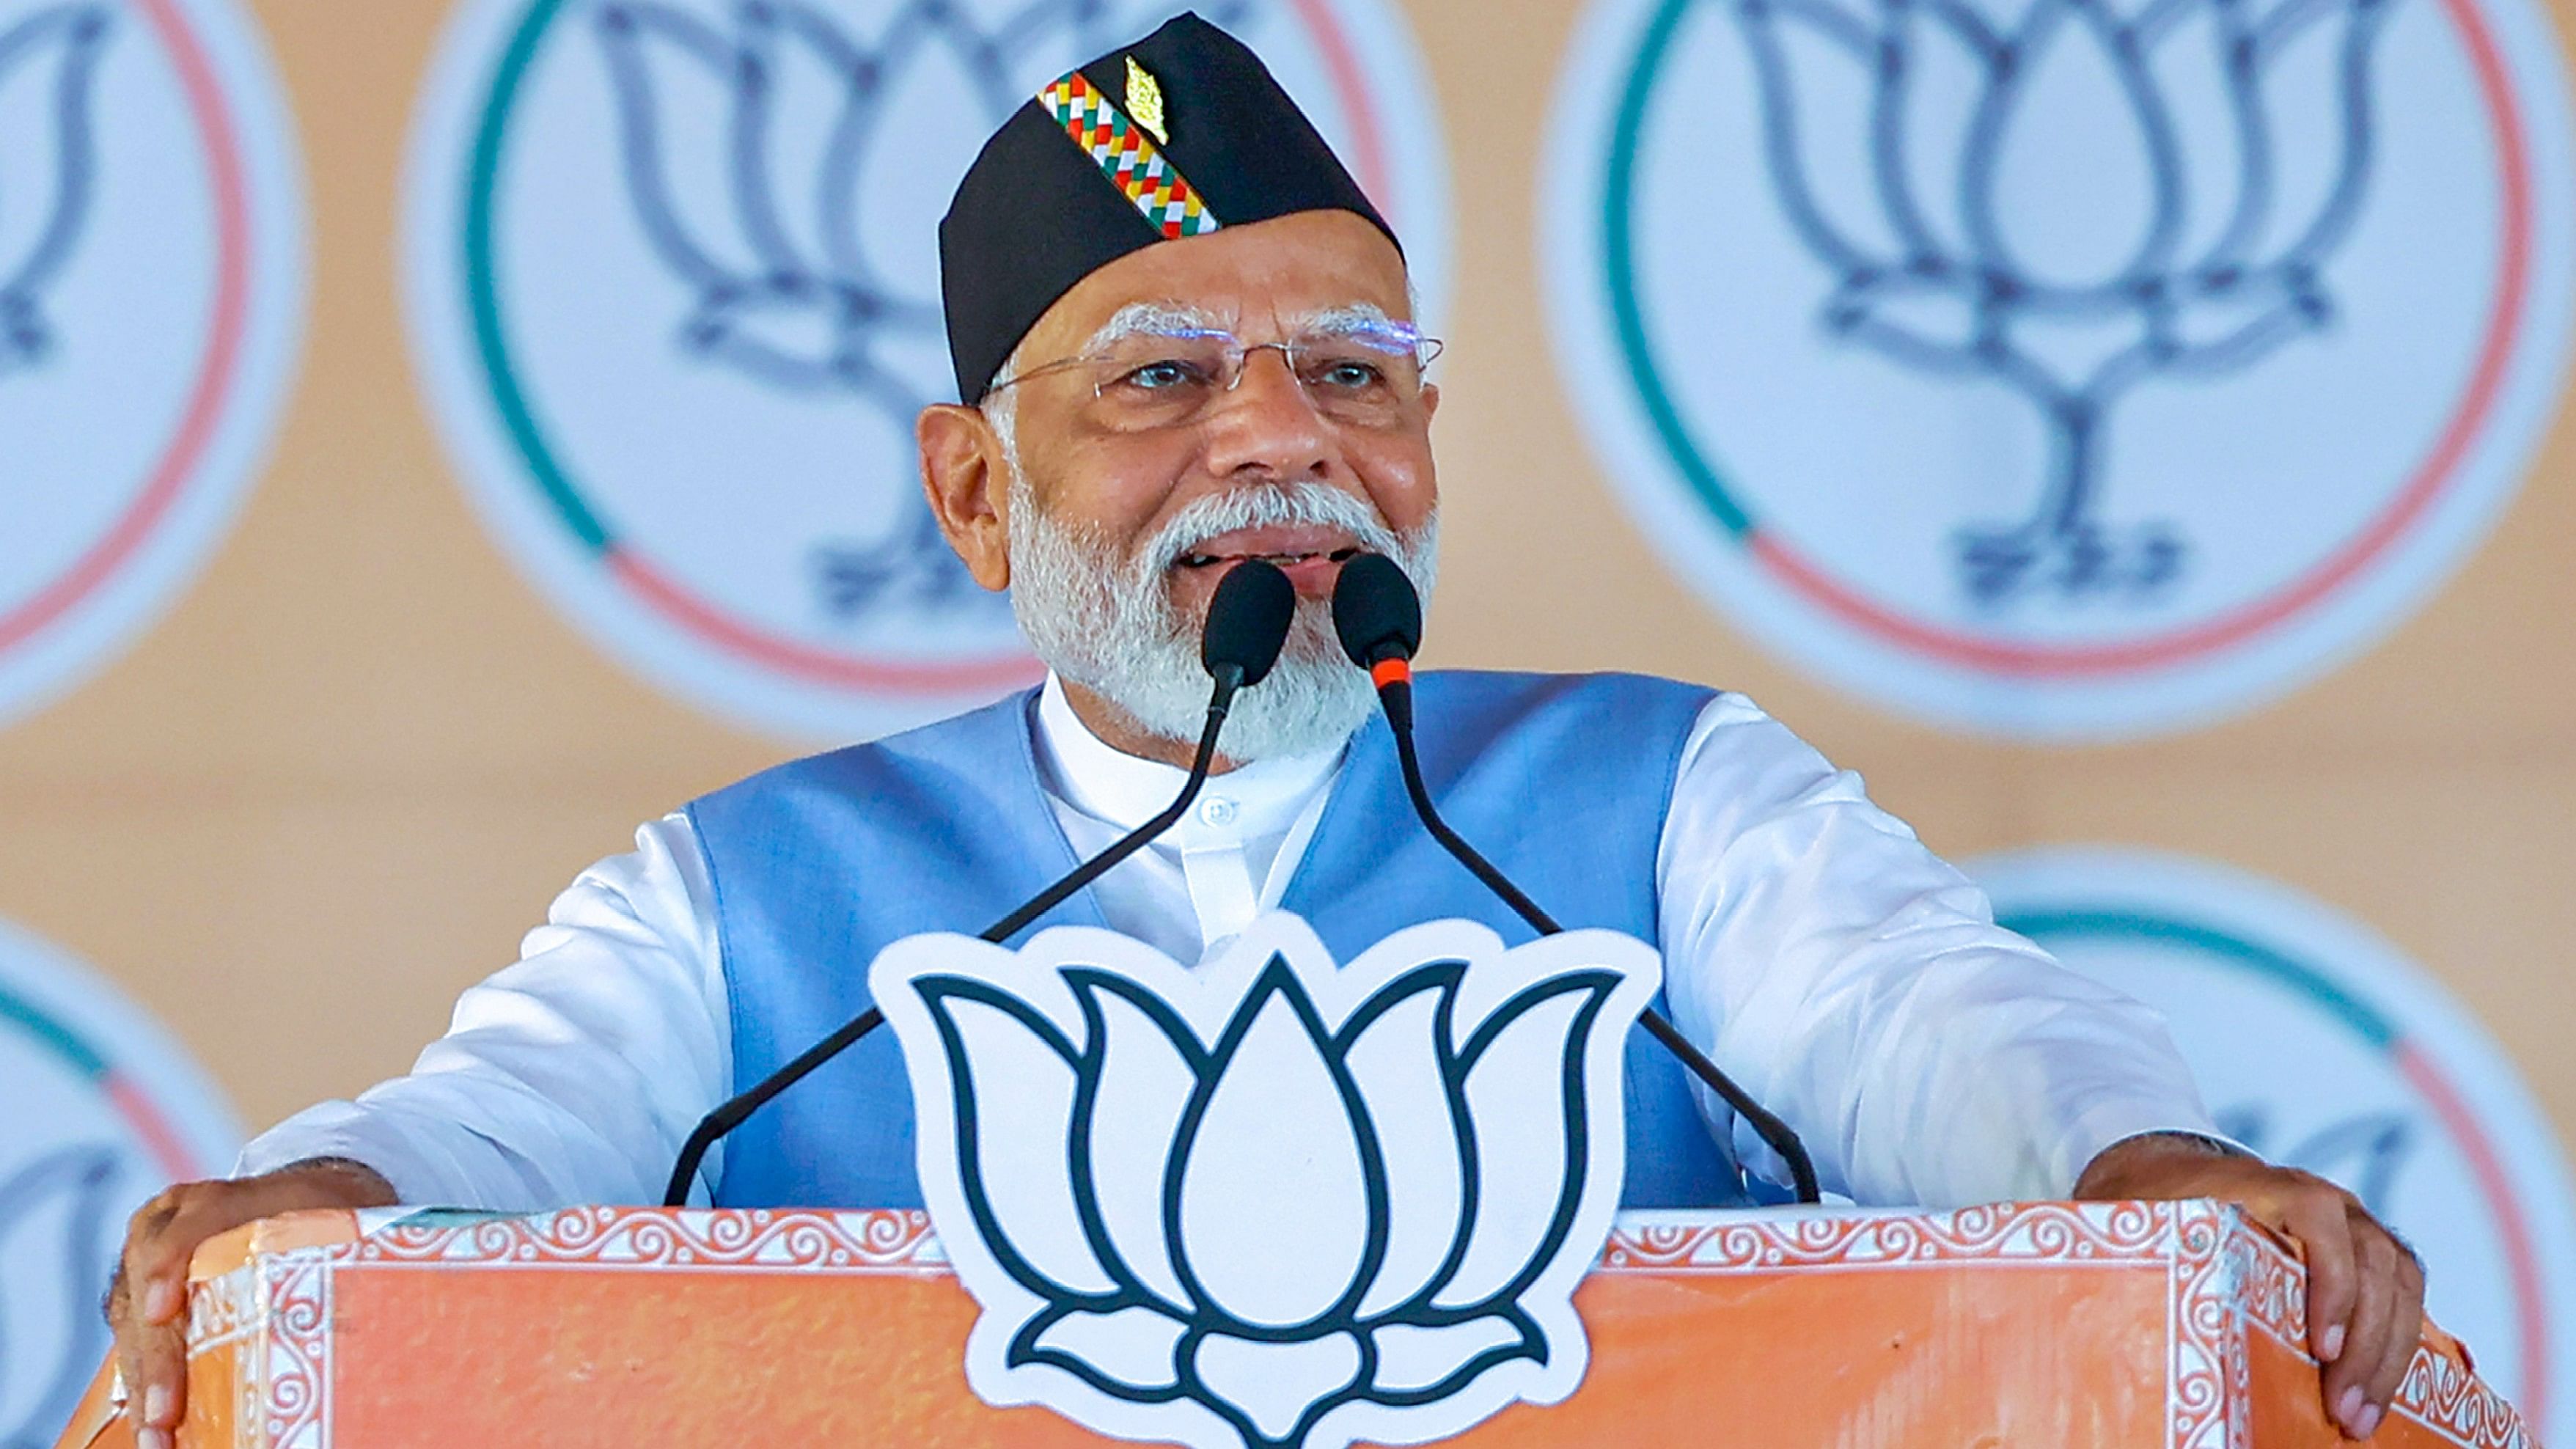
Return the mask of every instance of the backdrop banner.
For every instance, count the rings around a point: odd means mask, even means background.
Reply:
[[[1641,671],[1742,692],[1994,889],[2004,920],[2166,1011],[2232,1134],[2350,1186],[2422,1248],[2435,1311],[2552,1442],[2576,1437],[2576,1211],[2562,1142],[2576,1115],[2566,975],[2576,881],[2576,425],[2576,109],[2569,74],[2576,0],[1194,0],[1258,51],[1402,235],[1434,363],[1441,544],[1425,667]],[[920,501],[914,412],[949,395],[935,240],[955,180],[997,123],[1076,62],[1148,33],[1188,0],[0,0],[0,921],[0,1290],[0,1445],[37,1435],[101,1333],[95,1306],[118,1220],[166,1179],[224,1171],[239,1131],[408,1070],[468,986],[516,959],[557,893],[672,809],[794,755],[947,716],[1041,677],[1005,601],[970,585]],[[1532,783],[1531,831],[1582,805]]]

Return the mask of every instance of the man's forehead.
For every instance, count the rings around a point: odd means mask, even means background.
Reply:
[[[1264,334],[1298,316],[1317,315],[1366,304],[1401,319],[1411,313],[1411,277],[1399,250],[1369,222],[1345,212],[1310,211],[1144,248],[1102,266],[1056,301],[1022,339],[1022,355],[1053,357],[1083,350],[1085,341],[1133,306],[1158,307],[1170,313],[1202,313],[1226,329]]]
[[[1184,336],[1213,333],[1239,334],[1248,326],[1275,325],[1283,335],[1305,335],[1378,329],[1399,324],[1377,302],[1354,297],[1328,303],[1282,310],[1269,307],[1249,309],[1237,304],[1209,304],[1173,298],[1132,301],[1120,307],[1089,337],[1089,347],[1107,346],[1132,336]]]

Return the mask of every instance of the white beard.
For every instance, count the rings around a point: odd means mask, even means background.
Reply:
[[[1092,529],[1066,525],[1046,514],[1015,467],[1010,501],[1008,541],[1014,615],[1036,654],[1058,674],[1099,694],[1150,737],[1194,744],[1202,731],[1212,683],[1200,660],[1202,621],[1185,617],[1172,603],[1165,581],[1174,563],[1211,537],[1254,527],[1307,525],[1340,528],[1360,544],[1397,562],[1427,602],[1434,582],[1437,514],[1409,534],[1396,534],[1361,498],[1314,482],[1242,487],[1190,503],[1126,558]],[[1368,718],[1377,704],[1370,678],[1348,660],[1333,629],[1328,601],[1300,599],[1280,660],[1265,679],[1238,694],[1219,741],[1222,754],[1238,762],[1317,752],[1341,744]]]

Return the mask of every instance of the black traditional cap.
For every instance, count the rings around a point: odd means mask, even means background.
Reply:
[[[970,166],[940,227],[943,304],[960,399],[978,402],[1038,318],[1078,282],[1107,263],[1156,243],[1305,211],[1342,210],[1359,214],[1395,240],[1393,231],[1313,126],[1249,47],[1192,13],[1183,13],[1135,45],[1112,52],[1063,77],[1013,114]]]

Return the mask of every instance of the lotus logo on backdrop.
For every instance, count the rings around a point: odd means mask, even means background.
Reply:
[[[11,1104],[7,1128],[0,1131],[0,1446],[52,1444],[110,1345],[100,1305],[127,1217],[149,1196],[171,1181],[209,1176],[228,1165],[241,1137],[221,1094],[165,1032],[86,968],[40,940],[0,924],[0,1099]]]
[[[301,324],[303,224],[291,124],[253,26],[228,0],[0,0],[0,508],[0,721],[42,705],[107,663],[152,620],[215,548],[257,472],[287,387]]]
[[[905,296],[868,259],[859,229],[862,165],[876,159],[872,135],[919,119],[889,111],[887,63],[822,11],[765,4],[738,4],[715,22],[671,4],[605,4],[592,15],[616,96],[620,165],[636,225],[687,301],[672,331],[678,351],[786,394],[836,394],[860,403],[900,434],[925,404],[947,398],[918,362],[945,339],[937,297]],[[872,542],[818,542],[812,560],[826,611],[849,617],[914,602],[988,612],[1008,605],[974,585],[917,500],[907,498],[900,523]],[[799,64],[799,52],[839,90],[825,107],[782,117],[781,69]],[[768,158],[771,128],[792,120],[829,124],[830,140],[806,136],[782,148],[814,164],[811,176],[742,158]],[[687,152],[719,136],[733,162],[721,194],[692,193]],[[985,93],[978,110],[999,116],[1025,97]],[[981,78],[1006,84],[996,67]]]
[[[2002,384],[2032,405],[2047,432],[2046,472],[2027,515],[2006,524],[1965,523],[1955,539],[1961,587],[1979,602],[2160,592],[2188,571],[2190,547],[2174,523],[2117,524],[2100,497],[2114,404],[2150,379],[2219,379],[2328,324],[2334,311],[2324,268],[2352,231],[2372,168],[2375,38],[2393,0],[2284,5],[2261,17],[2228,0],[2210,4],[2216,37],[2184,6],[2164,6],[2126,20],[2082,0],[2037,0],[2008,34],[1967,6],[1935,6],[1873,38],[1869,115],[1898,133],[1880,143],[1950,173],[1946,188],[1902,164],[1876,167],[1866,179],[1878,214],[1847,230],[1821,202],[1820,159],[1798,145],[1799,92],[1789,57],[1803,30],[1830,43],[1840,12],[1791,0],[1746,0],[1737,7],[1761,84],[1767,170],[1782,215],[1833,280],[1819,313],[1826,329],[1929,377]],[[2017,129],[2059,122],[2034,92],[2046,59],[2091,45],[2116,92],[2087,98],[2125,111],[2146,162],[2147,204],[2091,242],[2090,266],[2068,267],[2066,225],[2056,214],[2006,205],[2004,165]],[[2275,116],[2282,103],[2328,107],[2320,186],[2283,185],[2272,155],[2276,125],[2305,134],[2318,118]],[[2225,142],[2191,154],[2167,77],[2181,97],[2218,94]],[[1953,110],[1911,104],[1943,59],[1969,63],[1973,100]],[[2312,45],[2334,57],[2330,86],[2275,85]],[[2213,202],[2225,225],[2186,229],[2189,211]]]
[[[939,301],[935,228],[958,178],[991,131],[1056,75],[1184,8],[1157,0],[471,0],[452,23],[415,124],[405,230],[411,325],[422,378],[469,492],[512,557],[605,648],[685,699],[745,723],[792,735],[843,739],[936,718],[1037,677],[1005,602],[973,585],[942,540],[920,495],[913,416],[953,392]],[[1447,260],[1446,182],[1432,95],[1401,11],[1388,0],[1211,0],[1196,7],[1258,48],[1406,236],[1417,279],[1436,310]]]
[[[2014,736],[2099,738],[2170,730],[2258,705],[2370,643],[2428,596],[2502,510],[2558,400],[2570,317],[2568,108],[2555,31],[2530,0],[2199,0],[2122,7],[2063,0],[1600,0],[1565,72],[1552,142],[1546,242],[1566,372],[1621,493],[1682,572],[1736,621],[1846,686],[1916,714]]]
[[[967,1345],[968,1383],[988,1403],[1044,1405],[1098,1432],[1212,1448],[1423,1441],[1460,1432],[1515,1400],[1556,1403],[1578,1386],[1589,1356],[1570,1294],[1604,1242],[1624,1175],[1623,1043],[1661,978],[1653,949],[1610,932],[1578,931],[1507,951],[1488,928],[1450,920],[1401,931],[1339,969],[1301,919],[1266,915],[1211,964],[1187,971],[1137,941],[1090,928],[1051,929],[1017,953],[959,936],[919,936],[893,945],[871,969],[870,984],[902,1042],[919,1118],[919,1172],[934,1226],[983,1312]]]
[[[0,1268],[12,1301],[23,1299],[33,1312],[12,1303],[5,1315],[30,1318],[33,1332],[0,1341],[0,1422],[8,1431],[0,1444],[43,1444],[70,1414],[95,1368],[95,1356],[81,1349],[104,1346],[104,1332],[88,1332],[80,1320],[92,1315],[112,1253],[114,1211],[109,1197],[120,1166],[113,1151],[99,1144],[75,1143],[42,1155],[0,1181]]]
[[[63,271],[88,210],[95,159],[91,83],[109,22],[103,6],[66,5],[34,11],[0,32],[0,93],[16,88],[33,93],[12,108],[40,115],[9,171],[25,174],[40,184],[12,186],[27,193],[13,209],[24,209],[33,225],[20,225],[0,255],[0,377],[42,360],[53,349],[54,329],[45,316],[43,292]]]
[[[2356,920],[2262,879],[2192,859],[2130,851],[2053,848],[1991,858],[1969,867],[1993,895],[1998,918],[2072,965],[2163,1011],[2221,1129],[2270,1158],[2322,1174],[2351,1190],[2419,1250],[2427,1265],[2430,1315],[2477,1350],[2479,1374],[2519,1408],[2541,1442],[2568,1442],[2576,1420],[2576,1201],[2563,1148],[2504,1050],[2434,978]]]

